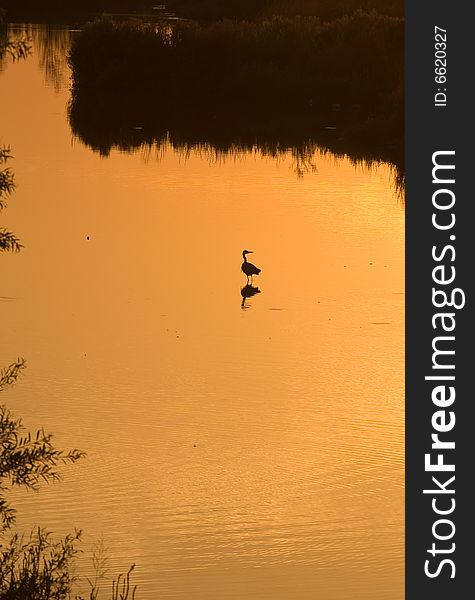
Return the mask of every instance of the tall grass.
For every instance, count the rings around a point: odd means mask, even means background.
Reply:
[[[191,18],[205,20],[215,20],[232,17],[254,20],[271,16],[293,16],[297,15],[308,16],[317,16],[326,20],[337,18],[361,8],[367,10],[376,10],[382,14],[401,17],[404,13],[404,0],[225,0],[169,0],[168,6],[180,15]]]
[[[157,27],[100,21],[89,25],[75,39],[69,56],[73,72],[73,88],[76,95],[87,89],[97,93],[114,92],[147,104],[147,98],[154,102],[170,103],[215,110],[224,105],[231,105],[244,112],[283,113],[284,119],[305,115],[315,118],[336,104],[345,112],[355,111],[362,115],[391,115],[400,108],[403,88],[403,46],[404,32],[402,20],[373,13],[356,12],[352,15],[326,23],[314,17],[274,18],[260,22],[224,21],[204,26],[192,21]]]
[[[317,145],[339,154],[349,154],[358,160],[390,160],[401,175],[403,127],[403,20],[372,13],[358,12],[327,24],[316,18],[275,18],[258,22],[225,21],[206,26],[190,22],[160,28],[148,26],[101,21],[90,24],[74,39],[69,58],[72,69],[73,85],[69,115],[72,131],[97,151],[107,155],[113,147],[125,150],[141,147],[159,149],[168,142],[185,152],[191,148],[226,154],[252,147],[270,155],[291,149],[296,157],[297,171],[309,160]]]

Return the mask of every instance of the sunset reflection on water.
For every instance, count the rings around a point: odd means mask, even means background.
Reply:
[[[36,494],[14,493],[20,529],[39,523],[59,534],[78,526],[85,531],[85,548],[102,534],[110,553],[110,567],[114,572],[136,562],[137,598],[303,600],[399,600],[403,597],[404,363],[404,207],[394,191],[389,166],[355,167],[350,160],[316,152],[312,169],[298,178],[290,152],[276,160],[254,152],[216,161],[193,150],[187,157],[167,146],[159,158],[114,150],[104,159],[72,136],[66,118],[68,87],[47,84],[36,57],[8,66],[0,75],[1,141],[12,146],[18,189],[2,216],[2,224],[15,231],[26,247],[19,255],[1,255],[2,295],[16,300],[3,303],[2,366],[21,355],[28,359],[27,375],[4,398],[30,429],[45,426],[60,446],[84,448],[88,458],[65,470],[65,480]],[[252,259],[263,271],[253,282],[260,292],[245,297],[241,252],[252,248]],[[80,575],[88,570],[88,551],[80,560]]]

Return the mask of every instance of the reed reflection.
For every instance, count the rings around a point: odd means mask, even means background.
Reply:
[[[193,153],[203,156],[212,163],[248,153],[255,153],[274,159],[280,159],[290,155],[294,173],[300,178],[317,170],[316,157],[330,153],[338,158],[348,157],[357,167],[373,168],[386,161],[390,165],[394,190],[402,197],[404,189],[404,167],[402,151],[399,147],[382,147],[372,148],[360,143],[342,139],[337,131],[324,130],[310,133],[306,127],[300,128],[282,118],[281,122],[267,126],[263,119],[257,118],[253,121],[240,121],[234,112],[223,107],[214,107],[212,112],[201,111],[199,120],[195,113],[158,107],[136,106],[132,102],[122,107],[115,97],[108,99],[89,88],[81,94],[73,94],[68,109],[68,118],[72,134],[89,148],[104,157],[109,157],[113,150],[130,153],[141,152],[147,161],[151,158],[160,161],[167,149],[171,147],[185,160]]]
[[[8,29],[9,33],[12,37],[27,40],[32,43],[41,69],[44,72],[46,83],[58,92],[68,84],[69,72],[67,61],[67,55],[71,45],[73,31],[64,27],[56,27],[52,25],[26,23],[28,24],[20,24],[10,25]]]

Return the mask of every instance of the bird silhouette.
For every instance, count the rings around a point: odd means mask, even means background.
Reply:
[[[254,275],[258,275],[262,271],[253,264],[247,261],[247,254],[251,253],[253,252],[245,249],[242,253],[244,263],[242,263],[241,269],[247,277],[247,283],[249,283],[249,278],[252,285],[252,279]]]

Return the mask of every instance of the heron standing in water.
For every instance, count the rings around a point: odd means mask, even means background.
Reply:
[[[245,249],[242,253],[244,263],[242,263],[241,269],[247,277],[248,284],[250,278],[252,284],[253,275],[258,275],[262,271],[253,264],[247,261],[246,255],[253,252]]]

